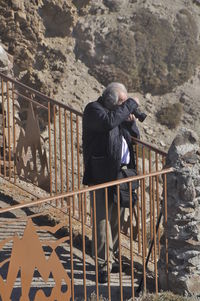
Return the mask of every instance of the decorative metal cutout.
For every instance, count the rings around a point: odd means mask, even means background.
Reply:
[[[20,301],[29,300],[29,296],[34,274],[37,270],[45,284],[51,276],[55,282],[51,290],[50,296],[46,296],[43,289],[37,289],[34,300],[37,301],[57,301],[70,300],[71,296],[71,281],[66,272],[56,252],[56,248],[64,241],[68,241],[70,237],[64,237],[51,242],[45,241],[41,242],[36,231],[36,228],[30,218],[28,221],[22,239],[17,234],[13,237],[7,238],[5,240],[0,242],[0,252],[3,252],[3,248],[5,248],[12,239],[13,242],[11,256],[0,263],[0,270],[8,263],[8,268],[6,280],[0,275],[0,300],[5,301],[11,300],[12,293],[16,280],[20,272],[21,278],[21,294]],[[45,232],[48,230],[48,232],[53,233],[59,230],[57,225],[56,227],[44,227]],[[44,245],[52,250],[48,258],[45,255],[42,245]],[[65,290],[63,293],[63,282],[65,285]],[[43,227],[39,227],[40,232],[43,228]],[[59,227],[62,228],[63,224]]]
[[[18,175],[24,178],[34,184],[48,191],[50,186],[50,180],[48,164],[46,151],[44,147],[42,147],[40,131],[37,113],[34,111],[32,103],[30,103],[28,109],[27,115],[27,119],[25,125],[25,129],[20,125],[20,131],[19,138],[17,142],[16,151],[16,166]]]

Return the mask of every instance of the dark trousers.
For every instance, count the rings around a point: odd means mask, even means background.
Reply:
[[[109,245],[109,265],[110,271],[112,268],[112,264],[114,260],[114,253],[118,252],[119,247],[118,232],[118,213],[117,204],[113,200],[111,194],[108,194],[108,239],[107,237],[106,216],[105,193],[105,189],[96,190],[96,197],[95,195],[96,202],[96,214],[94,211],[93,193],[90,194],[93,212],[93,218],[95,213],[96,215],[96,233],[94,233],[94,217],[93,220],[93,227],[92,250],[92,255],[95,260],[95,236],[97,243],[97,255],[98,265],[100,270],[107,270],[107,240]],[[122,225],[124,219],[124,215],[125,211],[124,208],[120,208],[120,224]]]

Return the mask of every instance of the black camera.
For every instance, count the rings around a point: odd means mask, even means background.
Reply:
[[[146,119],[147,116],[148,115],[142,112],[137,108],[132,112],[139,121],[142,122]]]

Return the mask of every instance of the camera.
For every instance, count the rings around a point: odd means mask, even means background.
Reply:
[[[146,114],[143,112],[142,112],[137,108],[132,112],[139,121],[142,122],[146,119],[147,115],[148,114]]]

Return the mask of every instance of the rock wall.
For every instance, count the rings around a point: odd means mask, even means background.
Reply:
[[[13,60],[12,56],[7,53],[4,48],[3,45],[0,44],[0,72],[2,72],[6,74],[10,74],[8,73],[12,70],[13,64]]]
[[[86,15],[79,18],[76,26],[74,30],[74,35],[76,39],[76,55],[81,60],[90,68],[90,72],[103,84],[106,85],[112,81],[121,81],[128,87],[130,91],[150,92],[153,94],[163,94],[170,91],[176,86],[181,84],[189,79],[200,62],[199,32],[198,23],[195,16],[198,10],[187,1],[177,1],[168,5],[166,1],[131,1],[127,0],[119,1],[103,0],[105,1],[92,1]]]
[[[200,93],[200,11],[199,0],[176,0],[169,3],[165,0],[27,0],[0,0],[0,41],[7,52],[13,56],[13,76],[22,82],[82,112],[88,102],[97,99],[102,92],[105,85],[111,81],[121,81],[127,85],[131,97],[137,96],[140,100],[142,110],[147,113],[148,117],[143,124],[139,124],[142,139],[152,144],[156,144],[165,151],[170,144],[174,137],[176,129],[169,129],[157,120],[157,112],[166,105],[180,102],[183,108],[183,113],[179,124],[196,130],[200,137],[200,125],[199,121],[200,107],[199,97]]]
[[[187,81],[194,73],[195,69],[200,63],[200,49],[199,40],[200,26],[198,1],[183,0],[177,0],[168,5],[165,0],[90,0],[68,1],[62,0],[0,0],[0,38],[3,44],[8,47],[8,52],[14,56],[14,72],[17,77],[23,72],[27,75],[23,79],[25,83],[30,83],[47,94],[53,84],[62,82],[65,64],[70,52],[75,54],[89,69],[89,71],[101,84],[105,85],[114,80],[122,81],[131,91],[150,92],[154,94],[163,94],[171,91],[175,87]],[[73,45],[70,51],[66,49],[66,45],[71,43]],[[42,79],[41,71],[46,74]],[[49,81],[49,85],[45,85],[45,81]],[[57,47],[60,43],[64,47]]]
[[[175,169],[174,173],[168,175],[167,180],[167,195],[168,201],[167,210],[168,220],[165,232],[168,238],[168,248],[169,261],[168,274],[169,290],[179,294],[186,294],[200,296],[200,156],[198,140],[197,134],[188,129],[182,128],[174,140],[169,150],[167,158],[167,165]],[[160,286],[164,289],[168,289],[166,285],[167,281],[165,271],[165,249],[163,245],[161,252],[161,259],[159,263]]]
[[[76,21],[76,9],[71,1],[53,0],[55,1],[43,0],[31,0],[29,1],[21,0],[0,1],[0,39],[14,59],[14,75],[26,84],[30,85],[44,93],[49,95],[54,89],[56,91],[55,82],[60,82],[64,72],[64,65],[66,61],[66,54],[63,53],[63,48],[52,45],[49,39],[56,38],[61,40],[66,38],[65,44],[69,43],[71,33]],[[57,40],[57,45],[59,44]]]

